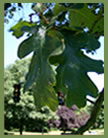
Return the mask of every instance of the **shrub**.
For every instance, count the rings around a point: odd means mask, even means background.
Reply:
[[[66,107],[67,106],[62,106],[58,109],[56,113],[59,117],[59,119],[57,120],[49,120],[49,126],[52,126],[60,129],[64,131],[64,133],[67,129],[68,130],[74,131],[74,130],[79,128],[84,125],[89,118],[89,115],[85,112],[84,111],[80,112],[78,108],[77,109],[76,105],[74,105],[70,108]]]

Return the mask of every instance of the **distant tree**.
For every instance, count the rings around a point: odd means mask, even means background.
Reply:
[[[29,90],[25,93],[23,93],[23,84],[22,86],[20,100],[18,103],[14,103],[13,96],[13,89],[14,91],[13,85],[23,81],[25,81],[25,76],[27,72],[28,66],[31,59],[25,59],[21,61],[18,61],[18,60],[13,64],[9,65],[5,70],[5,129],[10,130],[19,129],[21,135],[23,130],[30,131],[40,131],[40,132],[44,131],[48,131],[48,125],[47,123],[50,118],[54,119],[57,117],[54,112],[53,112],[46,106],[41,108],[40,113],[39,110],[38,112],[34,103],[33,92],[31,89],[29,92]]]

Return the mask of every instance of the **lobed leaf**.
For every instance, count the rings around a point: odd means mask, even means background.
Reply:
[[[83,107],[86,103],[86,96],[89,95],[96,97],[98,94],[98,90],[97,88],[87,75],[87,72],[91,72],[90,71],[99,73],[103,73],[104,71],[103,67],[103,63],[102,61],[94,60],[86,56],[81,50],[82,46],[84,49],[88,49],[90,48],[94,50],[96,50],[99,46],[99,42],[94,38],[91,39],[91,37],[85,37],[85,35],[82,35],[82,37],[77,37],[81,35],[78,34],[78,35],[73,34],[71,31],[66,31],[66,29],[63,33],[65,38],[65,48],[64,52],[60,55],[59,56],[51,57],[52,59],[53,64],[54,62],[54,61],[59,63],[59,65],[56,71],[57,71],[57,75],[56,77],[57,81],[56,88],[57,91],[61,91],[65,93],[66,95],[66,105],[70,107],[74,104],[75,104],[79,107]],[[95,41],[93,40],[95,39]],[[93,43],[94,41],[94,45]],[[85,42],[85,46],[84,44]],[[87,38],[89,39],[86,39]]]
[[[38,48],[34,49],[34,54],[32,58],[31,65],[30,63],[29,71],[26,77],[26,82],[24,87],[24,91],[25,91],[33,84],[35,91],[34,95],[35,101],[35,103],[38,109],[45,105],[49,106],[52,110],[56,110],[56,108],[58,104],[58,102],[57,98],[56,93],[53,87],[57,84],[56,83],[55,72],[54,72],[52,67],[49,62],[49,60],[50,56],[55,55],[57,55],[63,51],[63,43],[59,37],[54,37],[54,32],[52,36],[51,33],[47,33],[46,32],[45,37],[40,38],[40,42],[38,46]],[[29,40],[32,46],[33,48],[37,42],[36,38],[32,40],[34,41]],[[29,42],[28,44],[27,41],[25,46],[29,47]],[[57,34],[56,31],[55,34]],[[31,51],[31,48],[30,49]]]

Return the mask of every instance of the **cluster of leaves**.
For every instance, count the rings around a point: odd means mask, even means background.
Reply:
[[[29,116],[29,120],[27,120],[28,122],[26,125],[26,131],[30,131],[34,132],[32,131],[37,132],[35,131],[40,132],[44,132],[49,131],[49,126],[48,122],[50,119],[54,120],[58,118],[59,117],[55,114],[57,113],[52,112],[50,108],[47,106],[45,106],[41,108],[40,112],[36,111],[34,111],[30,112]]]
[[[94,60],[86,56],[82,51],[83,48],[86,52],[90,52],[94,53],[100,46],[100,44],[98,40],[99,36],[103,35],[104,16],[103,9],[103,4],[81,4],[77,3],[73,4],[58,4],[60,3],[55,4],[37,3],[33,8],[33,9],[39,17],[39,22],[33,23],[34,22],[21,21],[10,29],[13,33],[13,35],[19,38],[26,32],[29,34],[27,39],[22,42],[19,46],[18,51],[18,57],[22,59],[30,53],[33,52],[33,56],[29,68],[29,70],[26,76],[26,81],[24,87],[24,92],[28,90],[33,84],[34,92],[35,104],[40,111],[41,106],[48,105],[51,109],[55,111],[57,107],[58,103],[56,91],[61,91],[65,93],[66,97],[66,105],[70,107],[75,104],[79,107],[85,106],[86,102],[86,95],[91,95],[95,98],[98,94],[98,90],[94,84],[90,79],[87,74],[87,72],[96,72],[100,74],[104,72],[103,61]],[[56,70],[54,71],[52,64],[56,66]]]
[[[24,82],[25,80],[25,76],[28,71],[28,67],[30,62],[30,59],[25,59],[21,61],[18,61],[17,59],[15,63],[10,65],[5,69],[5,74],[4,72],[5,76],[4,78],[5,84],[5,107],[8,103],[10,98],[12,98],[13,94],[13,85],[17,83]]]
[[[22,97],[21,96],[22,100],[18,103],[20,104],[15,105],[12,100],[8,102],[10,103],[7,105],[8,109],[6,107],[5,112],[5,129],[8,130],[20,129],[21,125],[23,126],[23,131],[40,132],[44,131],[44,132],[49,130],[48,120],[51,119],[57,119],[57,117],[55,113],[53,112],[47,107],[46,106],[41,108],[42,112],[41,110],[40,112],[36,110],[35,105],[34,106],[32,99],[33,101],[33,96],[30,97],[30,95],[24,95],[26,102],[24,102],[24,98]],[[26,105],[27,103],[27,107]],[[32,101],[29,101],[30,100]]]
[[[25,94],[21,92],[21,94],[20,98],[21,98],[19,103],[15,104],[13,98],[13,92],[14,90],[13,85],[20,82],[25,81],[25,76],[28,70],[28,66],[30,62],[30,59],[25,59],[23,60],[17,61],[13,64],[8,66],[5,70],[5,129],[10,130],[19,129],[23,124],[23,130],[28,131],[38,131],[42,132],[42,128],[43,129],[47,131],[48,129],[48,125],[47,123],[49,119],[55,119],[57,118],[56,114],[49,109],[50,108],[46,106],[42,107],[40,111],[37,111],[37,110],[34,103],[33,92],[32,94],[31,90],[26,92]],[[20,69],[19,67],[20,65]],[[21,90],[22,92],[22,89]]]
[[[64,132],[68,130],[69,131],[75,131],[76,128],[76,130],[85,124],[89,118],[90,117],[88,113],[84,111],[80,111],[77,107],[78,106],[74,105],[70,108],[69,108],[65,106],[60,106],[62,107],[58,109],[56,113],[59,117],[59,119],[57,120],[49,120],[49,126],[58,128],[64,131]]]

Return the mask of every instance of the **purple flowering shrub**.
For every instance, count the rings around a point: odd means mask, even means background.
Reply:
[[[57,120],[49,120],[49,122],[48,122],[50,127],[53,127],[63,130],[64,132],[68,130],[72,131],[78,128],[79,128],[85,124],[89,118],[89,115],[84,111],[80,112],[76,105],[74,105],[70,108],[69,108],[65,106],[61,106],[61,107],[57,109],[56,114],[58,115],[59,119]]]

